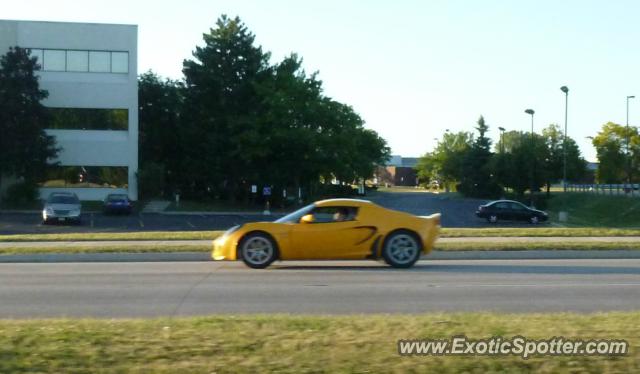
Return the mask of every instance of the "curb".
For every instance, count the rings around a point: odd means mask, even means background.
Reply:
[[[526,250],[519,251],[435,251],[420,259],[425,261],[452,260],[532,260],[595,259],[640,259],[640,251],[636,250]],[[211,261],[210,252],[168,252],[164,253],[92,253],[70,254],[41,254],[7,255],[0,256],[0,263],[63,263],[76,262],[80,263],[87,262],[194,262]]]

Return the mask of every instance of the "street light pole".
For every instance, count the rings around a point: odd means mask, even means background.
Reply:
[[[503,139],[505,128],[501,127],[499,127],[500,135],[500,153],[504,153],[504,139]]]
[[[567,192],[567,133],[568,111],[568,94],[569,90],[567,86],[561,86],[561,91],[565,93],[565,126],[563,140],[563,192]]]
[[[532,109],[526,109],[524,113],[531,115],[531,154],[530,177],[530,206],[533,207],[534,205],[533,195],[534,189],[534,174],[535,156],[534,129],[534,115],[535,111]]]
[[[634,98],[636,97],[634,95],[630,95],[626,97],[626,145],[627,167],[627,183],[631,183],[631,161],[629,145],[630,141],[629,130],[629,99]]]

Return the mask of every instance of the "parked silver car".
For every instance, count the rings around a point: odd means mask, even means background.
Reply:
[[[60,222],[64,222],[68,221],[74,223],[80,223],[81,219],[81,204],[79,198],[75,193],[67,192],[54,192],[50,194],[45,202],[42,212],[43,224],[55,221]]]

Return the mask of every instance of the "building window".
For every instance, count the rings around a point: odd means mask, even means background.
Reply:
[[[89,51],[89,71],[94,72],[111,72],[110,52]]]
[[[67,63],[66,67],[67,67],[66,71],[79,72],[88,72],[88,51],[67,51],[66,58]]]
[[[40,187],[58,188],[128,188],[128,167],[107,167],[93,166],[89,167],[81,166],[50,166],[45,173],[46,177],[39,184]]]
[[[42,69],[49,71],[66,71],[66,51],[62,50],[44,50],[43,59],[43,65]]]
[[[47,108],[52,118],[50,129],[92,130],[128,130],[128,109],[104,109],[82,108]]]
[[[68,50],[29,48],[31,56],[36,58],[41,70],[45,71],[70,72],[120,73],[129,73],[129,52],[111,51]]]
[[[128,73],[128,52],[111,52],[111,68],[113,73]]]
[[[31,57],[35,57],[37,62],[39,66],[40,64],[40,69],[42,69],[43,57],[43,50],[41,49],[31,49],[30,52]]]

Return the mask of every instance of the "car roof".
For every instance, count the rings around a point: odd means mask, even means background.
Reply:
[[[320,207],[341,206],[357,206],[374,205],[371,201],[360,199],[337,198],[335,199],[328,199],[315,202],[315,205]]]
[[[511,200],[496,200],[494,201],[488,202],[487,205],[491,205],[492,204],[504,202],[509,203],[516,203],[525,205],[517,201]]]

